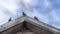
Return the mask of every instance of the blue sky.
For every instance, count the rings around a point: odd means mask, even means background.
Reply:
[[[35,16],[37,16],[38,17],[40,21],[44,22],[57,28],[60,29],[60,1],[59,3],[60,0],[0,0],[0,25],[1,25],[7,22],[10,17],[13,19],[11,20],[18,18],[20,15],[21,17],[21,15],[23,11],[29,16],[33,18]]]

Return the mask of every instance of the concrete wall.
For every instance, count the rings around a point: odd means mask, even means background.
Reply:
[[[24,18],[20,18],[22,17],[19,18],[15,20],[9,21],[11,22],[4,23],[4,24],[0,26],[0,32],[1,32],[17,24],[19,24],[23,22],[24,20]]]
[[[19,23],[21,24],[18,24],[2,32],[0,34],[14,34],[16,32],[21,30],[23,23]]]
[[[12,27],[12,29],[7,31],[8,33],[4,32],[4,33],[2,33],[2,34],[8,34],[9,32],[11,33],[12,31],[14,31],[15,29],[18,29],[19,30],[18,28],[21,28],[23,26],[21,25],[23,21],[26,21],[27,23],[26,23],[27,28],[29,28],[30,30],[33,31],[34,33],[37,33],[37,34],[54,34],[54,33],[59,33],[60,31],[54,28],[50,27],[51,26],[45,25],[44,23],[41,23],[34,19],[32,19],[28,17],[21,17],[17,19],[16,20],[11,21],[0,26],[0,32],[4,31]],[[15,27],[12,27],[12,26],[15,26],[15,25],[20,24],[18,26]],[[18,27],[16,28],[16,27]],[[53,31],[51,32],[51,31]],[[53,33],[52,33],[53,32]],[[1,33],[0,33],[1,34]]]
[[[40,25],[39,27],[30,23],[26,23],[28,29],[29,29],[33,32],[37,34],[55,34],[53,33],[45,30],[44,31]]]
[[[60,34],[60,30],[52,26],[37,20],[33,19],[29,17],[25,17],[25,21],[28,22],[30,24],[34,25],[33,27],[30,25],[31,26],[27,25],[27,26],[31,27],[33,29],[36,27],[42,30],[43,29],[43,30],[46,30],[44,32],[46,31],[47,32],[47,31],[51,33],[52,31],[54,34]],[[35,31],[33,30],[33,31]],[[35,27],[34,26],[35,26]],[[34,27],[34,28],[33,27]]]

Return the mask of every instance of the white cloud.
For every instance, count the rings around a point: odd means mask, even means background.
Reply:
[[[21,0],[25,3],[29,3],[33,0]]]
[[[14,1],[12,0],[0,0],[0,6],[4,7],[5,8],[11,12],[11,13],[16,14],[16,10],[18,7]]]
[[[9,18],[9,16],[8,16],[1,11],[3,10],[0,10],[0,25],[1,25],[7,22]]]
[[[19,14],[21,14],[22,13],[22,9],[25,9],[23,10],[27,15],[33,18],[34,16],[37,16],[39,18],[39,20],[45,22],[46,23],[57,27],[60,28],[60,27],[57,26],[57,24],[60,24],[60,17],[56,14],[56,11],[54,9],[52,9],[50,2],[48,0],[0,0],[0,19],[1,21],[0,21],[1,24],[3,24],[5,22],[8,22],[4,20],[8,20],[10,16],[11,17],[12,16],[13,19],[17,18],[17,16],[19,16]],[[41,9],[40,9],[40,11],[33,8],[36,7],[38,5],[40,6]],[[22,6],[20,3],[21,1],[23,1],[24,4],[25,6]],[[21,9],[20,11],[19,9]],[[1,23],[2,21],[3,23]],[[3,12],[5,12],[3,13]],[[6,13],[4,14],[4,13]],[[7,15],[9,15],[7,16]],[[59,22],[57,23],[57,22]],[[7,14],[7,15],[6,15]],[[4,22],[3,21],[4,21]]]
[[[48,24],[49,24],[55,27],[60,29],[60,17],[57,15],[56,10],[53,9],[48,15]]]
[[[31,3],[33,4],[29,3],[32,5],[27,7],[28,9],[32,9],[32,11],[28,10],[29,11],[24,11],[31,17],[37,16],[39,19],[39,20],[51,25],[57,28],[60,28],[59,26],[56,26],[60,24],[60,17],[56,14],[56,10],[54,10],[51,6],[50,2],[46,0],[44,1],[46,2],[42,3],[44,6],[41,5],[43,9],[42,10],[42,11],[39,11],[35,9],[30,8],[28,7],[35,6],[37,4],[35,3],[36,4]],[[43,13],[38,13],[41,12],[42,12],[43,11]],[[46,9],[47,9],[47,10],[46,11]],[[47,14],[44,14],[45,13]]]
[[[0,0],[0,25],[1,25],[7,22],[10,17],[12,17],[12,19],[18,18],[16,17],[17,15],[17,9],[20,8],[18,5],[16,0]]]

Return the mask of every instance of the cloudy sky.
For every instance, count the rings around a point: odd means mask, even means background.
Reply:
[[[10,17],[12,18],[12,20],[17,18],[22,15],[23,10],[28,16],[29,16],[33,18],[35,16],[37,16],[39,19],[41,21],[48,24],[60,29],[60,1],[59,3],[60,0],[0,0],[0,25],[1,25],[7,22]]]

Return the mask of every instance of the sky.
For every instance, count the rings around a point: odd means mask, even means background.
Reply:
[[[4,24],[4,23],[8,22],[9,18],[12,18],[13,21],[15,19],[22,15],[23,10],[28,16],[29,16],[33,18],[35,16],[37,16],[38,19],[43,22],[53,26],[59,29],[60,29],[60,1],[59,3],[60,0],[0,0],[0,25]]]

